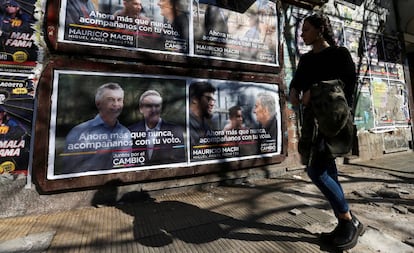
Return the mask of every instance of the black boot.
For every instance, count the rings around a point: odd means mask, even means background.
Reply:
[[[340,220],[339,220],[337,225],[334,230],[333,230],[330,232],[324,232],[319,235],[319,239],[321,243],[328,245],[332,244],[336,234],[340,227]]]
[[[347,250],[353,248],[357,244],[358,238],[359,236],[363,234],[364,230],[364,227],[362,223],[351,213],[352,219],[350,220],[339,219],[338,229],[335,233],[333,240],[333,245],[339,249],[342,250]]]

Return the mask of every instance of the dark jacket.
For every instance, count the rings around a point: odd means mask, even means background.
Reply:
[[[334,79],[336,80],[322,81],[314,84],[311,88],[311,107],[318,129],[318,130],[323,137],[327,148],[334,157],[347,153],[352,149],[353,131],[353,124],[351,110],[348,105],[346,97],[343,90],[344,84],[340,79]]]
[[[157,137],[160,143],[154,145],[153,153],[150,160],[147,155],[146,145],[135,145],[141,140],[145,140],[145,138],[133,140],[134,143],[133,150],[135,153],[144,152],[146,160],[145,165],[167,164],[172,163],[185,162],[185,144],[183,138],[183,129],[180,127],[174,124],[163,121],[161,122],[160,131],[163,132],[170,132],[171,136],[161,137]],[[133,125],[129,126],[130,132],[146,132],[145,123],[144,119],[143,120]],[[174,140],[171,143],[170,140]]]
[[[349,52],[345,47],[329,47],[318,53],[308,52],[301,57],[293,79],[290,85],[290,88],[294,88],[298,91],[306,91],[310,89],[312,85],[321,81],[340,79],[345,85],[343,89],[345,93],[349,107],[352,107],[354,91],[356,83],[356,72],[355,65]]]
[[[301,56],[297,69],[291,83],[290,88],[294,88],[298,91],[306,92],[321,81],[340,80],[344,83],[343,91],[348,106],[346,108],[339,104],[339,108],[326,108],[333,105],[325,105],[329,100],[322,99],[318,101],[312,101],[312,106],[304,108],[301,135],[298,145],[298,150],[302,157],[302,162],[308,165],[311,152],[315,159],[321,162],[326,159],[348,153],[352,145],[353,129],[352,116],[348,115],[348,107],[352,108],[354,91],[356,83],[356,72],[355,65],[349,52],[345,47],[329,47],[317,53],[311,51]],[[319,128],[315,129],[315,115],[314,108],[319,118],[316,118],[318,122]],[[332,109],[329,115],[324,115],[328,109]],[[331,115],[341,111],[338,115],[333,116]],[[325,93],[325,91],[320,90],[319,93]],[[338,93],[335,91],[331,94]],[[337,125],[333,124],[335,121]],[[318,100],[318,98],[313,99]]]

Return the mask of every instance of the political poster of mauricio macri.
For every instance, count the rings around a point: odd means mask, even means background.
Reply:
[[[281,124],[278,85],[272,84],[183,78],[174,76],[158,76],[134,74],[114,74],[98,72],[55,70],[54,75],[51,102],[51,123],[49,135],[48,179],[55,179],[153,169],[161,169],[240,160],[278,155],[281,151]]]

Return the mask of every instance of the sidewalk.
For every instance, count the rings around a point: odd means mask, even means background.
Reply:
[[[258,180],[239,184],[211,187],[204,190],[158,196],[155,199],[144,193],[134,192],[127,194],[125,202],[119,203],[115,206],[93,207],[50,214],[0,219],[0,252],[137,252],[141,253],[173,252],[180,253],[211,252],[236,253],[273,252],[289,253],[336,252],[318,243],[317,233],[330,230],[335,226],[335,220],[327,204],[316,188],[311,184],[305,173],[272,179]],[[410,239],[414,238],[414,165],[414,153],[410,152],[386,156],[385,158],[366,162],[354,162],[340,167],[343,186],[353,211],[367,227],[366,233],[359,240],[359,245],[348,252],[358,253],[385,252],[414,252]]]

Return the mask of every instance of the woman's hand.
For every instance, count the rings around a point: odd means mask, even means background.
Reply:
[[[290,91],[289,96],[290,103],[295,107],[295,106],[299,106],[301,102],[304,106],[309,106],[311,97],[310,90],[307,91],[303,93],[302,99],[300,100],[298,91],[296,89],[292,88]]]
[[[306,91],[303,95],[302,100],[302,104],[306,106],[309,106],[310,104],[311,97],[310,90]]]
[[[295,88],[291,88],[289,95],[289,100],[292,105],[293,106],[295,107],[300,105],[300,103],[299,94]]]

